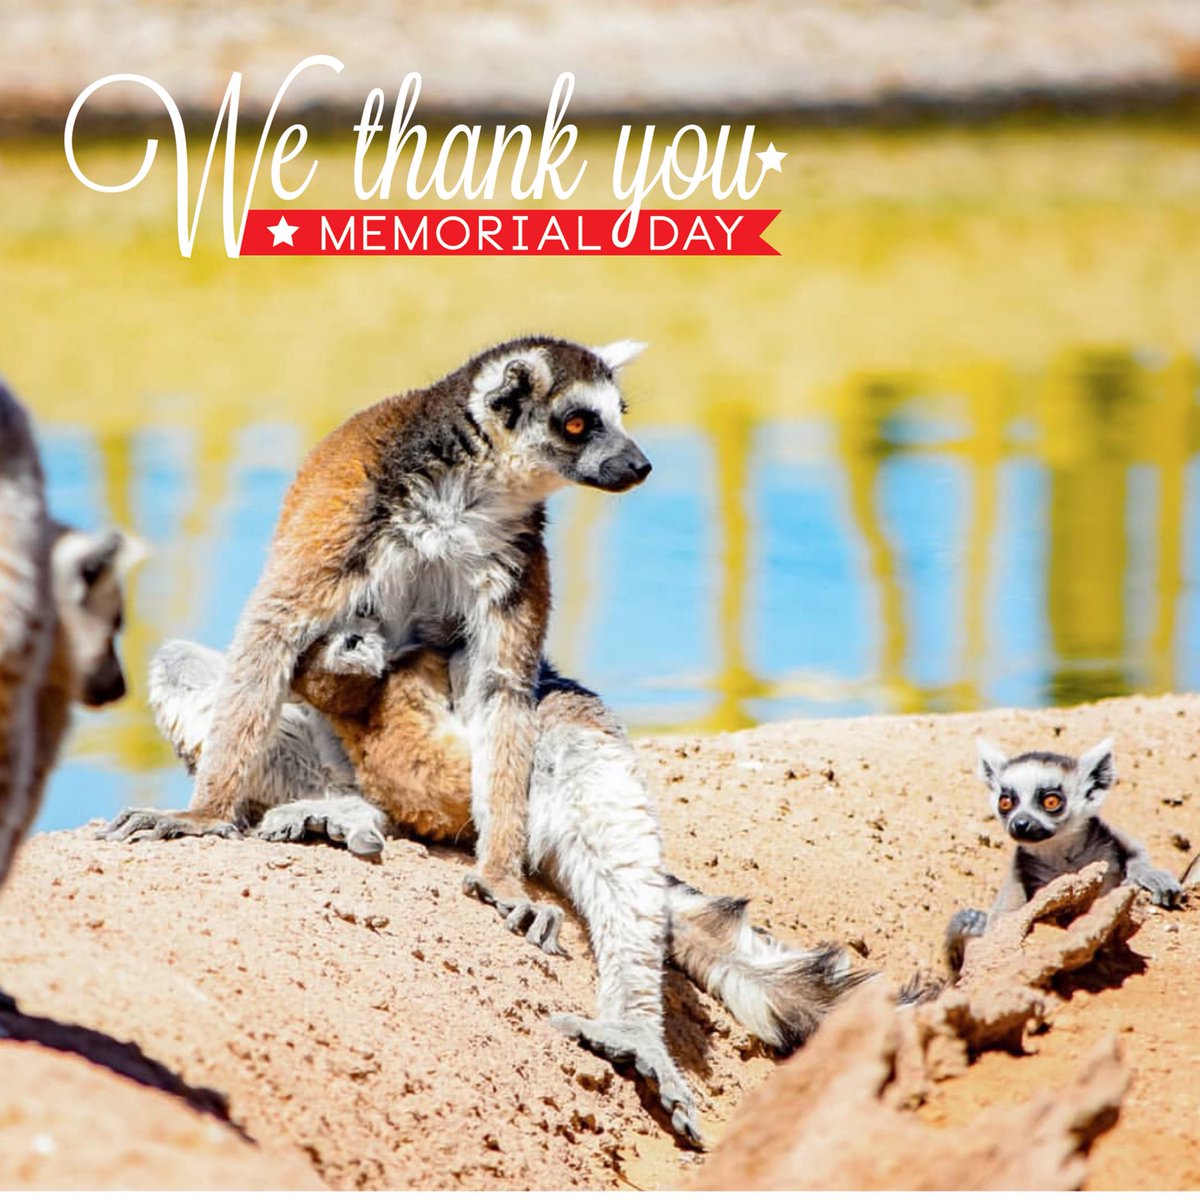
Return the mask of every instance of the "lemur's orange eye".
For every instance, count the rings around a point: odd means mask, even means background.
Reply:
[[[587,426],[586,418],[580,414],[575,414],[567,418],[564,423],[563,428],[566,433],[573,437],[577,437],[581,436],[586,432]]]
[[[1059,811],[1063,806],[1065,802],[1062,794],[1054,792],[1049,792],[1042,795],[1040,802],[1043,809],[1048,812],[1053,813]]]
[[[999,799],[997,806],[1000,813],[1005,814],[1009,813],[1016,805],[1014,798],[1008,795],[1002,795]]]

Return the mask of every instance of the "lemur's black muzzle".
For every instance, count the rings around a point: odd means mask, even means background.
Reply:
[[[1025,842],[1037,842],[1046,839],[1053,835],[1053,830],[1024,814],[1018,814],[1009,822],[1008,832],[1015,840]]]
[[[126,695],[126,682],[119,663],[114,657],[103,664],[86,678],[83,689],[83,702],[89,707],[97,708],[118,701]]]
[[[596,475],[595,486],[611,492],[623,492],[643,482],[652,470],[652,464],[635,444],[631,442],[628,447],[602,462]]]

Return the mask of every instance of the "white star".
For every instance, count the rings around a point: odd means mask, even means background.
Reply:
[[[787,156],[786,152],[777,151],[772,141],[766,151],[760,152],[756,155],[763,164],[763,171],[773,170],[781,172],[781,166],[783,159]]]
[[[286,215],[282,215],[274,226],[268,226],[267,231],[273,235],[273,247],[282,244],[286,244],[294,248],[294,235],[300,227],[287,223]]]

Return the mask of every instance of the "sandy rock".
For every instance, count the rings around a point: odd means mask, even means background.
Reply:
[[[1113,1039],[1103,1044],[1067,1091],[1015,1107],[1004,1105],[967,1125],[952,1129],[929,1127],[917,1115],[895,1108],[896,1090],[890,1086],[913,1012],[895,1010],[884,986],[866,987],[826,1022],[806,1049],[778,1071],[744,1106],[692,1186],[702,1189],[887,1189],[1076,1188],[1084,1181],[1085,1156],[1093,1141],[1115,1123],[1128,1080]]]
[[[325,1185],[298,1152],[264,1154],[235,1124],[208,1111],[211,1101],[191,1096],[178,1079],[173,1086],[163,1071],[147,1069],[136,1047],[109,1045],[88,1030],[59,1029],[74,1052],[55,1052],[33,1043],[0,1044],[0,1075],[5,1080],[0,1109],[0,1182],[7,1189],[76,1189],[102,1186],[112,1189],[321,1189]],[[10,1034],[36,1036],[33,1024],[4,1014],[2,1023]]]

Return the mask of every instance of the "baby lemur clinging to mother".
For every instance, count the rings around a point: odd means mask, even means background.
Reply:
[[[967,939],[982,936],[995,918],[1021,907],[1051,880],[1095,862],[1107,862],[1106,891],[1128,882],[1146,890],[1155,904],[1172,908],[1180,896],[1180,884],[1169,872],[1153,867],[1143,847],[1101,820],[1098,812],[1115,780],[1111,740],[1106,739],[1078,758],[1038,750],[1009,758],[1003,751],[980,738],[978,744],[980,773],[989,791],[995,814],[1017,845],[1000,891],[989,913],[974,909],[960,910],[948,923],[945,940],[945,957],[953,973],[961,969]]]
[[[157,829],[177,835],[223,833],[252,823],[260,806],[254,790],[299,658],[310,645],[357,613],[376,614],[393,646],[409,640],[455,644],[450,666],[461,678],[458,698],[471,750],[471,814],[477,833],[476,870],[463,881],[467,891],[541,930],[547,916],[528,900],[521,878],[534,730],[534,691],[550,606],[549,566],[543,535],[546,498],[572,481],[611,492],[625,491],[645,479],[651,465],[622,427],[623,402],[614,373],[642,348],[631,341],[593,349],[552,337],[523,337],[491,348],[428,387],[393,397],[353,416],[312,450],[289,488],[262,575],[236,629],[189,812],[127,814],[115,833]]]
[[[679,1134],[700,1144],[693,1097],[664,1043],[662,983],[664,958],[724,1004],[740,1022],[777,1050],[801,1044],[838,997],[865,977],[850,969],[844,951],[826,944],[807,951],[784,945],[747,922],[744,901],[704,895],[663,871],[658,816],[637,770],[636,756],[615,715],[592,693],[541,663],[536,685],[534,757],[529,789],[526,863],[569,898],[587,925],[600,976],[597,1018],[566,1014],[554,1018],[555,1026],[611,1060],[632,1059],[639,1073],[653,1080]],[[265,813],[259,835],[278,840],[299,840],[309,831],[325,833],[364,854],[382,850],[384,833],[404,831],[435,839],[471,842],[470,759],[466,730],[452,700],[454,689],[445,654],[430,648],[390,650],[377,622],[358,616],[308,649],[299,661],[292,688],[305,703],[290,702],[270,751],[259,795],[278,802]],[[162,647],[151,666],[150,696],[160,727],[187,763],[201,763],[222,666],[221,656],[192,643],[172,641]],[[542,948],[557,949],[557,919],[529,933]],[[343,745],[353,765],[347,777],[337,755]],[[338,736],[327,737],[325,718]]]

